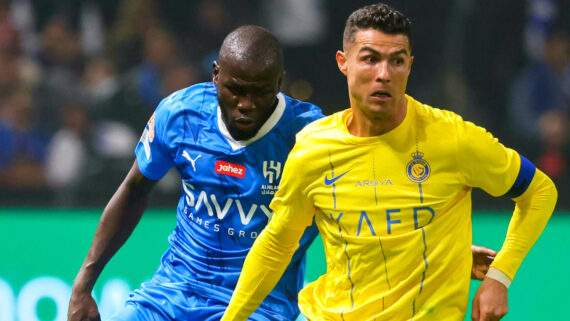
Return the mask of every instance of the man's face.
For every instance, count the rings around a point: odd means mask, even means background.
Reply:
[[[278,68],[264,67],[250,63],[240,63],[227,59],[221,59],[219,64],[214,62],[213,80],[217,88],[217,95],[224,122],[233,138],[237,140],[246,140],[254,136],[273,112],[277,102],[276,94],[278,93],[282,77],[282,71]]]
[[[400,34],[394,35],[371,29],[357,31],[354,42],[343,52],[339,51],[336,57],[339,68],[347,78],[352,108],[358,108],[370,119],[381,119],[392,118],[400,107],[405,105],[405,93],[408,79],[411,69],[413,58],[410,53],[410,45],[407,36]]]

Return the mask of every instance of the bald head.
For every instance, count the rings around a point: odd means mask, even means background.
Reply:
[[[237,63],[244,66],[253,67],[266,70],[271,69],[281,72],[283,68],[283,51],[281,45],[275,36],[267,30],[258,26],[249,25],[239,27],[230,33],[224,40],[220,50],[219,57],[221,63],[228,62],[233,64]]]

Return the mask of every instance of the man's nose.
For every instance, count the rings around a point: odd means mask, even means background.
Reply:
[[[247,110],[255,109],[255,106],[252,98],[250,94],[246,94],[248,95],[241,96],[239,97],[237,107],[240,110],[249,111]]]
[[[376,80],[380,82],[390,82],[391,80],[390,72],[388,62],[384,61],[385,62],[380,62],[378,65],[377,75]]]

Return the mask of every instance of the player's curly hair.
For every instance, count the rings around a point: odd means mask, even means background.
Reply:
[[[375,4],[367,5],[353,12],[347,20],[344,31],[343,38],[343,46],[345,49],[355,41],[355,35],[358,30],[372,29],[380,31],[387,34],[402,34],[407,36],[411,47],[412,36],[411,27],[411,22],[409,18],[399,11],[388,5],[383,3],[377,3]]]

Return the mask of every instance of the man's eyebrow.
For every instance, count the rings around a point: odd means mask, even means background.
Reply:
[[[363,46],[365,47],[360,48],[359,52],[367,51],[377,55],[380,55],[380,53],[372,48],[367,46]]]
[[[396,56],[401,54],[408,55],[408,53],[406,49],[402,49],[400,50],[399,50],[390,54],[390,56]]]
[[[368,51],[372,53],[377,55],[381,55],[379,52],[372,48],[367,46],[363,46],[359,51],[359,52]],[[400,50],[399,50],[389,54],[389,56],[397,56],[401,54],[408,55],[408,53],[406,49],[402,49]]]

